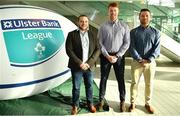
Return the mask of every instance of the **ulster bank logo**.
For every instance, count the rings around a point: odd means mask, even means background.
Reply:
[[[15,19],[11,20],[1,20],[2,28],[4,30],[15,29],[30,28],[60,28],[60,25],[58,21],[57,20],[53,20],[39,19]]]
[[[57,20],[36,19],[12,19],[10,20],[1,20],[1,27],[3,31],[3,34],[5,42],[10,63],[13,66],[23,67],[27,67],[37,65],[47,61],[58,53],[58,51],[62,48],[62,44],[65,42],[63,32],[59,23]]]
[[[7,28],[12,28],[13,26],[12,27],[12,22],[10,21],[7,21],[3,22],[3,24],[4,26],[2,27]]]

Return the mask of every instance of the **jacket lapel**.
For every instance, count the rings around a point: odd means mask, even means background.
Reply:
[[[82,44],[80,35],[80,31],[78,29],[77,32],[75,36],[76,38],[77,43],[80,43],[77,45],[81,45],[79,47],[81,48],[80,51],[82,55]]]
[[[89,52],[88,56],[91,54],[93,45],[93,39],[92,34],[89,30],[88,32],[89,42]]]

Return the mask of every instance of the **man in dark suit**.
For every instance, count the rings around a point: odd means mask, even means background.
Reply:
[[[82,79],[83,78],[86,91],[87,104],[89,111],[93,113],[96,112],[96,109],[93,104],[93,73],[94,65],[100,53],[98,41],[97,39],[89,29],[89,21],[87,16],[86,15],[82,15],[78,17],[78,24],[79,28],[69,33],[66,42],[66,52],[69,57],[69,61],[68,66],[71,70],[72,78],[72,82],[73,86],[72,91],[72,108],[71,113],[72,115],[76,115],[77,114],[77,110],[79,106],[80,87]]]

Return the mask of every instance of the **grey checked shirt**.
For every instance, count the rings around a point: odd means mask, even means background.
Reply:
[[[98,34],[98,35],[100,46],[101,51],[104,56],[108,56],[110,52],[111,53],[117,53],[116,56],[121,57],[123,56],[129,47],[130,43],[130,34],[128,26],[124,23],[119,20],[114,21],[116,22],[109,21],[105,22],[100,28]]]

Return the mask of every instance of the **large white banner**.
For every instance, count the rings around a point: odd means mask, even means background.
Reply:
[[[0,29],[1,27],[0,36],[0,100],[18,98],[28,96],[35,94],[40,93],[57,86],[62,83],[68,78],[70,77],[70,71],[67,67],[68,62],[68,58],[65,51],[65,43],[68,32],[69,32],[77,28],[71,21],[64,17],[52,11],[43,8],[31,6],[21,5],[7,5],[5,6],[0,6]]]

